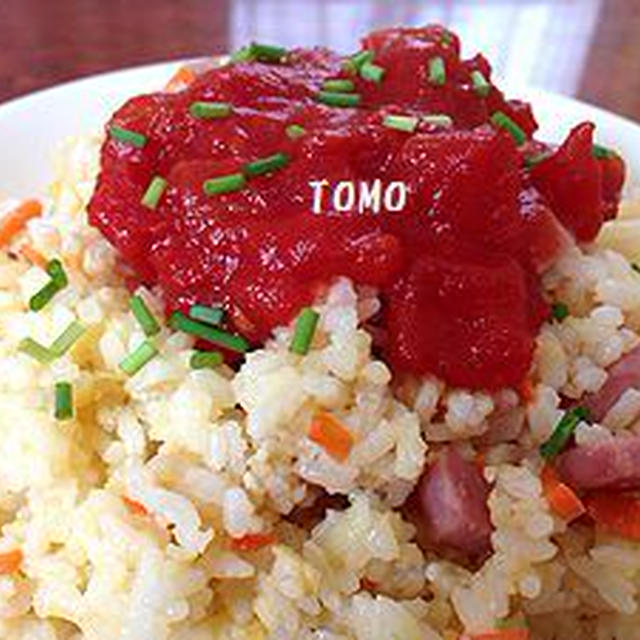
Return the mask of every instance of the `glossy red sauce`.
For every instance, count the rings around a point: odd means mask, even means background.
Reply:
[[[421,29],[393,29],[370,34],[361,45],[375,52],[375,63],[387,71],[380,85],[342,70],[343,58],[325,49],[293,50],[283,63],[242,62],[206,72],[183,92],[136,96],[115,113],[111,123],[145,134],[149,140],[142,150],[108,137],[102,149],[101,173],[89,209],[90,218],[144,282],[161,286],[168,310],[185,309],[194,303],[224,303],[234,326],[257,344],[276,326],[287,322],[337,275],[380,288],[385,309],[378,322],[386,357],[397,370],[419,374],[434,373],[454,385],[492,389],[521,383],[530,366],[535,333],[549,312],[540,292],[539,274],[574,235],[579,241],[592,241],[604,219],[615,214],[625,168],[618,159],[595,160],[591,151],[593,126],[581,124],[549,158],[529,170],[523,157],[546,147],[531,141],[518,147],[509,133],[489,123],[496,110],[509,115],[530,138],[537,125],[527,104],[506,100],[495,86],[485,98],[474,92],[470,73],[477,68],[490,80],[491,70],[483,56],[461,61],[458,40],[438,26]],[[313,214],[311,180],[373,182],[404,180],[410,192],[403,212]],[[287,167],[250,180],[242,190],[224,195],[204,195],[204,180],[240,171],[245,163],[280,152],[291,156]],[[315,96],[326,79],[351,78],[363,100],[358,108],[339,108],[317,103]],[[455,123],[449,130],[422,123],[413,134],[391,129],[382,124],[384,114],[417,114],[447,113]],[[193,101],[230,102],[234,113],[225,119],[206,120],[193,118],[188,110]],[[151,179],[160,174],[170,183],[155,211],[140,203]],[[444,58],[447,83],[437,87],[427,81],[429,62],[435,55]],[[307,134],[292,140],[284,132],[289,124],[303,125]]]

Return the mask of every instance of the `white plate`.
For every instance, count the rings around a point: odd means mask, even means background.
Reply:
[[[58,144],[67,136],[87,134],[101,129],[111,112],[131,96],[160,89],[185,61],[174,61],[103,74],[64,84],[0,105],[0,193],[22,197],[40,193],[51,179],[51,158]],[[597,142],[619,149],[627,161],[632,175],[640,177],[640,125],[592,106],[563,96],[525,87],[509,87],[508,94],[531,102],[541,127],[538,137],[543,140],[560,141],[570,128],[580,121],[591,120],[597,125]]]

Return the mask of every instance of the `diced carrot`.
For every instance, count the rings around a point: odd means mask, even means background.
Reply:
[[[478,452],[475,458],[475,464],[478,469],[482,472],[483,472],[486,465],[486,452]]]
[[[275,543],[277,539],[274,534],[257,533],[255,534],[247,534],[241,537],[231,539],[229,546],[233,551],[254,551],[268,545]]]
[[[523,381],[520,387],[520,395],[522,400],[524,404],[528,404],[533,398],[533,384],[531,379],[528,377],[523,380]]]
[[[40,202],[36,200],[26,200],[13,210],[8,213],[0,219],[0,247],[5,246],[22,230],[30,219],[40,216],[42,213],[42,206]]]
[[[369,591],[374,591],[378,589],[379,585],[377,582],[366,577],[363,577],[360,581],[360,585],[362,589]]]
[[[196,76],[193,70],[186,66],[179,68],[179,69],[169,81],[166,86],[166,89],[170,91],[183,88],[191,84],[195,80]]]
[[[612,491],[598,491],[585,498],[585,504],[587,512],[593,520],[605,530],[609,532],[631,540],[640,541],[640,499]]]
[[[583,515],[586,511],[585,505],[569,486],[560,481],[554,468],[550,465],[545,465],[542,470],[541,475],[541,480],[544,494],[552,510],[564,519],[570,522]]]
[[[347,427],[331,414],[325,411],[319,411],[312,419],[308,434],[309,438],[321,446],[332,457],[340,461],[346,460],[349,454],[354,442],[352,434]]]
[[[23,552],[19,549],[15,549],[10,551],[0,553],[0,575],[10,574],[16,572],[21,566],[23,559]]]
[[[529,640],[530,636],[528,629],[518,628],[520,629],[498,629],[476,634],[463,634],[459,640]]]
[[[149,514],[148,509],[141,503],[124,495],[123,494],[122,499],[124,503],[133,515],[145,516]]]
[[[25,259],[29,261],[32,265],[37,266],[44,270],[45,270],[48,263],[48,261],[45,256],[44,256],[30,245],[26,244],[20,247],[19,252]]]

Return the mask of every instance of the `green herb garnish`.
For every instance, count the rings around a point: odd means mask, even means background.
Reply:
[[[525,133],[514,121],[501,111],[496,111],[491,117],[491,122],[496,126],[504,129],[510,133],[516,143],[517,146],[520,146],[526,142],[527,138]]]
[[[56,419],[61,421],[70,420],[73,416],[73,392],[72,385],[68,382],[63,381],[55,383],[55,410],[54,414]]]
[[[566,446],[580,421],[588,418],[589,414],[587,409],[581,406],[578,406],[567,411],[556,425],[553,432],[548,440],[540,446],[540,452],[543,457],[548,460],[555,458]]]
[[[553,318],[559,321],[563,320],[570,315],[569,308],[565,303],[561,302],[556,302],[551,305],[551,313]]]
[[[246,182],[245,177],[243,173],[236,173],[209,179],[204,182],[203,187],[205,194],[210,195],[216,195],[228,193],[240,190],[245,186]]]
[[[274,171],[287,165],[289,161],[289,156],[284,153],[277,153],[270,156],[248,163],[243,167],[244,173],[248,176],[253,177]]]
[[[159,176],[155,176],[151,181],[141,201],[141,204],[146,207],[152,209],[156,209],[161,198],[168,185],[167,181],[163,178]]]
[[[214,368],[220,365],[225,361],[221,353],[214,351],[195,351],[190,358],[190,367],[197,370],[199,369]]]
[[[357,107],[361,101],[361,97],[359,94],[351,93],[342,93],[325,91],[321,91],[316,94],[316,99],[320,102],[330,106],[341,107]]]
[[[224,310],[220,307],[213,307],[202,305],[192,305],[189,311],[189,317],[194,320],[200,321],[210,325],[218,325],[222,322],[224,315]]]
[[[146,336],[149,337],[156,335],[161,331],[160,325],[155,317],[148,307],[143,298],[139,295],[133,295],[128,302],[131,310]]]
[[[149,362],[158,355],[158,351],[155,345],[149,340],[145,340],[132,352],[127,355],[119,364],[120,369],[129,376],[133,376],[145,366]]]
[[[446,81],[446,70],[443,58],[438,56],[430,59],[428,69],[428,79],[430,84],[437,86],[443,86]]]
[[[109,129],[109,134],[111,138],[138,148],[142,148],[146,145],[147,137],[143,134],[115,125],[111,125]]]
[[[365,62],[360,68],[359,70],[361,77],[365,79],[373,82],[378,84],[381,83],[386,72],[384,68],[371,62]]]
[[[474,91],[478,96],[483,97],[487,97],[490,92],[491,88],[490,84],[487,80],[482,72],[478,70],[471,71],[471,77]]]
[[[307,355],[320,317],[318,313],[309,307],[304,307],[300,313],[296,321],[294,332],[290,346],[290,351],[299,355]]]
[[[201,119],[214,119],[228,117],[232,112],[232,107],[229,103],[219,102],[212,102],[196,101],[191,104],[189,108],[189,112],[193,117]]]
[[[348,79],[330,79],[323,82],[322,88],[324,91],[341,93],[344,92],[346,93],[353,92],[355,88],[353,81]]]
[[[286,127],[285,132],[287,136],[291,139],[296,139],[306,134],[306,130],[303,126],[296,124],[291,124]]]
[[[249,348],[249,342],[242,336],[236,335],[201,322],[189,318],[180,312],[174,312],[169,321],[169,325],[175,330],[195,336],[218,346],[236,352],[245,353]]]
[[[414,132],[419,123],[419,118],[414,116],[392,115],[386,115],[383,120],[383,125],[389,128],[395,129],[406,132]]]

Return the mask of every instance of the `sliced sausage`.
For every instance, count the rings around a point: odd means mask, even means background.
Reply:
[[[633,437],[617,437],[576,447],[559,456],[557,463],[557,469],[562,479],[574,489],[583,490],[588,490],[609,488],[614,489],[640,489],[640,436]]]

